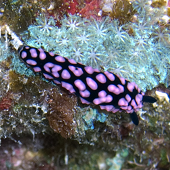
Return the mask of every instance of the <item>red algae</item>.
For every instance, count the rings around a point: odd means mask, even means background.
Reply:
[[[13,99],[12,98],[12,93],[8,92],[10,93],[8,93],[4,96],[3,97],[0,101],[0,110],[6,110],[10,109],[10,108],[12,104]]]
[[[66,9],[67,13],[74,15],[74,14],[78,13],[78,1],[76,0],[64,0],[64,2]]]
[[[98,14],[100,10],[100,1],[98,0],[92,0],[91,2],[86,4],[86,5],[83,9],[79,10],[81,11],[79,12],[81,16],[87,18],[87,19],[91,18],[91,17],[96,19],[97,20],[101,20],[101,16],[98,15]]]

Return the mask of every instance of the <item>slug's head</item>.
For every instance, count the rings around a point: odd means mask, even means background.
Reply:
[[[18,50],[19,55],[22,60],[26,62],[26,61],[29,57],[29,53],[28,55],[29,52],[26,46],[23,45],[19,47]],[[29,48],[29,47],[28,46],[28,48]]]

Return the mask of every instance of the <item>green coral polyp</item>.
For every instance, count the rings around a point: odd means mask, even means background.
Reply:
[[[134,32],[134,36],[129,35],[126,31],[126,25],[119,26],[119,22],[115,20],[111,21],[108,17],[101,21],[93,21],[95,20],[88,21],[85,19],[75,15],[70,15],[67,20],[65,17],[61,22],[62,24],[61,29],[54,25],[55,22],[50,18],[49,20],[41,17],[37,18],[37,24],[29,26],[28,31],[23,34],[22,36],[26,43],[30,46],[37,47],[37,48],[42,47],[47,51],[51,51],[60,55],[80,61],[84,64],[100,69],[102,65],[104,70],[108,70],[112,69],[113,71],[119,69],[120,75],[128,79],[133,82],[134,81],[144,92],[146,89],[151,89],[156,86],[160,83],[166,83],[166,78],[167,68],[161,66],[159,61],[156,59],[160,60],[164,59],[166,66],[170,62],[168,57],[170,52],[166,46],[161,42],[154,42],[156,40],[147,35],[151,35],[155,30],[156,26],[154,27],[149,21],[149,17],[144,20],[143,17],[139,18],[139,23],[142,24],[142,30],[138,29],[138,23],[130,24]],[[43,33],[42,28],[42,21],[49,25],[48,34]],[[158,54],[155,56],[152,49],[155,49],[155,46],[160,46],[158,47],[163,50],[156,53]],[[75,48],[82,53],[79,56],[75,55]],[[115,53],[113,49],[118,49],[114,58],[111,53]],[[160,70],[157,76],[154,69]],[[94,34],[98,31],[101,34],[99,35]],[[134,51],[141,55],[135,55]],[[126,71],[120,69],[124,67]],[[28,39],[28,33],[31,36]],[[140,61],[140,64],[137,62]]]

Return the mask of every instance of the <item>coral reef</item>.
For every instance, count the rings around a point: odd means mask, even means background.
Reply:
[[[61,26],[59,29],[56,19],[42,14],[36,18],[36,22],[30,26],[30,22],[20,29],[24,31],[29,24],[28,30],[20,35],[27,45],[38,47],[42,47],[48,51],[52,51],[92,66],[102,70],[109,70],[136,82],[142,90],[156,88],[145,93],[157,98],[157,102],[153,104],[145,104],[143,108],[138,113],[140,121],[138,126],[134,126],[130,120],[129,115],[123,112],[114,114],[106,112],[102,112],[99,108],[80,104],[76,97],[65,92],[50,82],[47,82],[38,75],[36,75],[18,59],[18,55],[9,46],[10,40],[5,31],[5,38],[1,35],[0,44],[0,138],[1,143],[0,152],[0,165],[1,169],[66,169],[98,169],[102,170],[111,169],[128,169],[141,170],[146,169],[169,170],[170,165],[169,161],[170,153],[170,135],[169,128],[170,116],[169,111],[170,107],[169,98],[170,94],[169,85],[169,26],[163,23],[162,18],[164,14],[164,1],[156,1],[134,0],[131,4],[136,11],[136,15],[132,17],[132,22],[121,25],[118,20],[112,20],[108,17],[104,17],[98,21],[94,19],[87,19],[92,13],[84,13],[86,18],[82,18],[76,15],[70,15],[63,18],[63,13],[69,13],[68,7],[62,6],[62,1],[55,1],[54,5],[46,11],[52,16],[62,8],[60,17]],[[5,10],[1,24],[6,20],[7,10]],[[86,8],[87,4],[92,4],[97,1],[88,2],[79,9]],[[14,4],[18,5],[20,1],[12,1],[9,5]],[[42,8],[41,2],[37,0],[37,4]],[[21,19],[21,26],[26,23]],[[46,1],[42,1],[47,9]],[[74,5],[72,12],[76,13]],[[13,28],[13,23],[9,21],[9,23]],[[154,7],[151,11],[149,7]],[[31,17],[36,17],[25,13]],[[159,83],[163,84],[156,87]],[[18,32],[19,28],[14,30]],[[97,12],[99,8],[97,5]]]

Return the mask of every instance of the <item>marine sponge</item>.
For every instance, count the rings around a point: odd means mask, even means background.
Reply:
[[[66,138],[70,138],[74,133],[76,126],[74,119],[75,109],[74,107],[77,105],[77,97],[74,95],[68,95],[68,93],[66,92],[59,92],[56,88],[52,88],[50,91],[49,98],[49,106],[50,106],[49,110],[47,114],[47,118],[51,127],[55,132],[60,133],[62,137]]]

